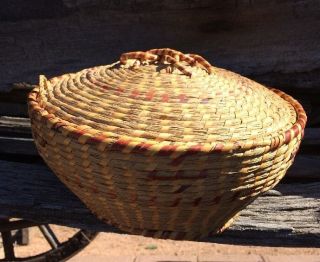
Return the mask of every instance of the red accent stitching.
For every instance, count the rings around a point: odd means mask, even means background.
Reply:
[[[107,137],[103,135],[97,135],[99,136],[91,137],[91,138],[87,140],[87,143],[91,144],[95,144],[103,142]]]
[[[177,146],[166,145],[168,146],[164,146],[159,150],[158,155],[161,156],[169,156],[176,150]]]
[[[81,136],[85,134],[86,132],[82,130],[75,130],[69,133],[69,137],[74,138],[72,139],[77,139]]]
[[[217,143],[214,149],[213,150],[213,151],[218,152],[222,152],[224,145],[221,143]]]
[[[291,141],[291,134],[290,130],[289,130],[285,132],[285,139],[284,143],[287,144]]]
[[[132,99],[133,98],[137,98],[139,96],[140,92],[136,89],[134,89],[131,94]]]
[[[113,149],[111,150],[116,150],[120,151],[127,147],[127,146],[130,142],[130,140],[118,139],[120,140],[118,140],[113,144],[111,148]]]
[[[154,96],[155,92],[154,90],[150,90],[147,94],[146,92],[146,99],[148,100],[152,100]]]
[[[295,124],[292,128],[292,129],[294,133],[294,137],[297,137],[299,134],[299,129],[298,125]]]
[[[169,98],[169,95],[167,94],[163,94],[162,97],[162,102],[168,102]]]
[[[123,88],[119,86],[117,89],[118,92],[123,93],[124,92],[124,88]]]
[[[181,94],[178,96],[181,103],[186,103],[188,100],[187,96],[185,94]]]
[[[135,147],[132,151],[132,153],[144,153],[148,151],[148,149],[153,145],[146,143],[143,142],[139,144],[135,146]]]
[[[191,146],[183,155],[184,157],[189,155],[193,155],[198,153],[202,151],[202,146],[200,145],[193,145],[195,146]]]

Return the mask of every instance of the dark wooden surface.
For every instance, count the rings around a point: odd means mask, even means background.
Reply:
[[[320,68],[320,21],[319,17],[320,5],[319,0],[301,0],[297,1],[285,0],[262,0],[258,1],[238,0],[191,0],[185,1],[147,0],[107,1],[93,0],[57,0],[53,1],[37,0],[3,0],[0,11],[0,90],[8,90],[10,84],[17,82],[36,82],[39,74],[52,76],[101,64],[107,64],[118,59],[122,52],[160,47],[172,47],[188,53],[194,52],[203,55],[214,65],[230,69],[253,78],[268,85],[287,89],[298,88],[305,90],[316,87],[319,95],[320,80],[319,76]]]

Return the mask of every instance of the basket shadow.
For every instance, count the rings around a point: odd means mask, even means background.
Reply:
[[[254,246],[284,247],[295,247],[320,248],[320,234],[314,234],[310,233],[295,235],[290,232],[286,232],[286,230],[281,231],[277,232],[266,232],[247,230],[228,230],[221,235],[207,238],[201,241],[207,242],[214,243],[235,245]]]

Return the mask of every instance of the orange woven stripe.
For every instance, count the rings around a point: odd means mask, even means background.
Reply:
[[[160,156],[169,156],[176,151],[177,147],[178,146],[173,146],[168,145],[164,146],[159,150],[157,154]]]
[[[167,94],[163,94],[162,97],[162,102],[168,102],[169,98],[169,95]]]
[[[122,151],[124,149],[129,145],[130,141],[131,140],[119,139],[114,143],[113,142],[111,149],[114,150]]]
[[[297,137],[299,135],[300,131],[299,127],[296,123],[295,125],[293,125],[292,129],[294,133],[294,137]]]
[[[291,141],[292,137],[291,135],[291,131],[289,130],[285,132],[285,139],[284,143],[287,144]]]
[[[69,137],[70,137],[77,140],[82,136],[86,134],[86,131],[78,129],[79,130],[75,130],[69,133]],[[60,127],[64,127],[62,126],[64,125],[60,126]]]
[[[107,139],[108,138],[104,135],[97,135],[99,136],[92,137],[87,140],[87,143],[90,144],[95,144],[103,142],[106,138]]]
[[[141,143],[135,146],[135,147],[132,151],[132,153],[137,154],[142,154],[146,152],[148,152],[149,148],[153,145],[147,143],[143,143],[145,142]]]
[[[213,151],[218,152],[222,152],[224,147],[225,146],[221,143],[217,143]]]

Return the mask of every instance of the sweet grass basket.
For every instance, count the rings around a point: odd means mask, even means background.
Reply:
[[[230,225],[233,217],[260,194],[274,187],[282,178],[291,164],[298,149],[306,122],[306,115],[300,104],[291,97],[276,89],[269,89],[253,81],[232,72],[212,66],[199,55],[186,54],[170,49],[154,49],[146,52],[135,52],[123,54],[118,62],[111,65],[94,67],[75,73],[67,74],[47,80],[44,76],[40,76],[40,84],[29,94],[29,109],[34,139],[39,152],[48,165],[66,186],[80,198],[93,213],[106,222],[128,232],[161,238],[182,239],[195,239],[219,232]]]

